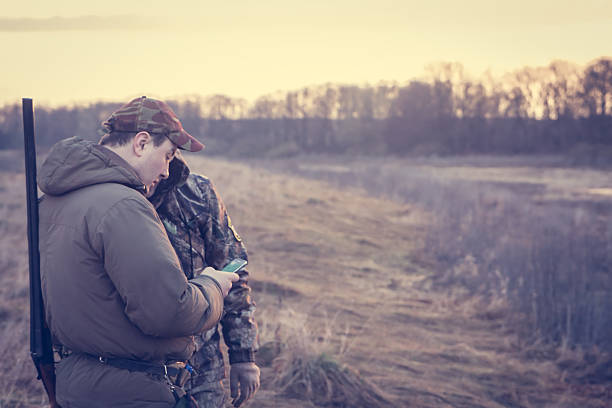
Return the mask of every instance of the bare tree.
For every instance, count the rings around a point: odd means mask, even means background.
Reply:
[[[588,111],[588,116],[597,116],[612,115],[612,58],[600,58],[589,65],[585,70],[583,86],[584,90],[583,98]]]

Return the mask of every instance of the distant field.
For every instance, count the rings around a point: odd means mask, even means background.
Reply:
[[[554,156],[532,157],[527,156],[509,157],[486,156],[482,157],[418,158],[340,158],[320,156],[312,156],[291,160],[269,160],[265,162],[255,161],[256,164],[280,171],[285,171],[309,177],[341,182],[348,186],[362,188],[372,193],[406,199],[411,196],[401,197],[402,190],[407,192],[408,184],[416,180],[431,181],[435,183],[447,185],[456,182],[489,183],[487,187],[492,192],[497,192],[495,187],[513,188],[522,185],[540,187],[553,197],[571,197],[582,196],[586,198],[597,199],[596,195],[609,195],[609,190],[612,186],[612,172],[606,169],[596,169],[585,167],[567,167],[562,159]],[[532,196],[533,191],[525,191]]]
[[[589,189],[605,189],[612,185],[604,172],[550,168],[535,170],[507,165],[503,168],[371,160],[348,161],[312,158],[293,161],[241,164],[191,155],[187,157],[195,171],[209,175],[223,195],[233,220],[250,251],[250,268],[261,333],[262,352],[257,356],[263,369],[262,387],[250,407],[313,407],[294,389],[280,389],[278,379],[282,376],[288,347],[291,355],[309,359],[323,354],[340,365],[350,367],[400,407],[605,407],[612,392],[611,383],[566,381],[567,377],[588,366],[589,358],[603,359],[601,355],[569,348],[561,349],[524,341],[508,316],[509,306],[501,295],[497,302],[466,286],[463,278],[479,278],[478,255],[469,243],[462,247],[453,241],[453,256],[439,257],[450,248],[436,246],[435,234],[452,232],[440,227],[440,220],[446,220],[442,204],[466,204],[473,202],[437,187],[457,187],[469,197],[476,193],[479,205],[498,209],[515,201],[517,189],[534,201],[568,199],[607,203],[607,196]],[[0,172],[0,357],[0,407],[41,406],[43,397],[27,352],[27,265],[23,176],[18,167]],[[457,219],[467,221],[459,215],[469,213],[468,207],[461,207]],[[473,265],[465,258],[471,253]]]

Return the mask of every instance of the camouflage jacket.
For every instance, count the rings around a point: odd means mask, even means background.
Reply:
[[[169,178],[161,182],[150,200],[155,205],[184,271],[188,278],[198,275],[207,265],[219,270],[234,258],[247,259],[247,253],[243,241],[233,226],[222,200],[211,181],[205,177],[189,173],[189,169],[179,154],[171,163]],[[257,326],[253,316],[255,309],[255,304],[250,295],[251,290],[248,284],[249,271],[243,270],[239,272],[240,280],[234,284],[224,302],[224,315],[220,322],[224,340],[229,349],[229,362],[233,363],[254,361],[254,353],[257,349]],[[196,337],[197,350],[191,359],[191,363],[198,373],[192,381],[192,388],[207,382],[218,381],[225,377],[225,368],[220,346],[219,325]]]

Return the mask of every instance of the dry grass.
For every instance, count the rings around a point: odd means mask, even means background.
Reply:
[[[431,288],[446,289],[452,297],[470,298],[476,295],[485,296],[499,305],[500,296],[517,312],[523,316],[519,321],[530,340],[539,340],[542,336],[556,344],[595,345],[612,351],[610,316],[612,285],[609,275],[611,268],[609,216],[612,212],[612,201],[608,193],[612,178],[607,171],[579,168],[563,168],[549,158],[543,160],[548,166],[537,166],[534,158],[499,159],[497,166],[492,158],[465,158],[402,160],[334,160],[332,165],[324,158],[312,158],[306,163],[277,162],[276,166],[301,174],[332,180],[339,185],[359,186],[371,193],[390,197],[425,209],[435,215],[427,230],[427,251],[438,260],[438,268],[420,286],[424,289]]]
[[[604,375],[591,387],[581,383],[578,390],[564,366],[554,363],[560,352],[554,345],[536,342],[540,337],[537,331],[525,332],[545,323],[548,315],[556,330],[563,310],[545,310],[546,302],[563,302],[563,292],[545,290],[576,267],[586,268],[599,261],[597,240],[606,243],[606,236],[586,228],[597,225],[601,204],[588,188],[609,185],[611,181],[607,173],[585,169],[535,168],[531,162],[517,167],[510,160],[501,168],[495,168],[492,161],[476,165],[442,160],[409,162],[398,160],[332,160],[315,156],[303,162],[277,162],[264,164],[277,169],[329,180],[335,185],[359,187],[371,193],[417,204],[434,214],[427,219],[424,232],[415,224],[396,236],[410,242],[417,231],[426,236],[427,252],[437,257],[437,261],[424,267],[414,277],[426,277],[415,285],[400,288],[408,299],[413,289],[421,289],[413,295],[431,302],[424,316],[414,312],[400,313],[404,302],[393,303],[394,312],[388,321],[393,333],[381,328],[387,339],[416,339],[415,356],[424,351],[427,370],[415,369],[414,357],[409,366],[401,365],[423,386],[409,389],[415,395],[433,383],[448,381],[442,388],[452,388],[453,398],[446,398],[445,392],[429,392],[410,402],[419,406],[434,406],[447,403],[456,407],[463,398],[465,405],[498,406],[538,406],[560,403],[579,406],[604,406],[612,382]],[[581,272],[572,280],[579,285],[568,303],[578,311],[581,304],[591,304],[591,310],[606,310],[606,303],[593,296],[579,297],[587,287],[579,283],[591,278]],[[530,299],[536,293],[540,322],[534,323],[531,316],[516,310],[510,303]],[[536,195],[535,206],[540,206],[545,218],[512,218],[527,204],[532,205],[529,194]],[[544,271],[547,279],[528,282],[527,290],[517,291],[517,282],[521,276],[520,265],[528,266],[521,272],[529,277]],[[581,223],[564,225],[563,211],[555,208],[567,201],[569,214]],[[547,241],[541,232],[547,224],[556,227],[555,241]],[[441,363],[434,361],[446,344],[462,344],[467,347],[442,353]],[[547,259],[554,259],[564,265],[563,274],[555,276],[552,263],[537,263]],[[608,360],[600,353],[599,369],[587,369],[592,372],[605,372]],[[596,314],[583,317],[603,328],[605,321]],[[441,368],[447,358],[458,365],[458,370],[446,370]],[[510,231],[523,237],[516,242],[504,240]],[[363,234],[374,241],[378,231],[364,229]],[[423,257],[422,252],[408,250],[412,261]],[[441,297],[433,294],[427,287],[443,289]],[[505,373],[500,376],[489,374],[490,366]],[[411,345],[390,344],[390,348],[411,349]],[[551,385],[560,378],[573,385]],[[595,224],[590,224],[591,204],[595,212]],[[508,271],[498,269],[500,265],[517,267]],[[413,207],[405,213],[423,214]],[[483,355],[488,359],[473,359],[472,355]],[[471,380],[456,385],[457,378]],[[392,359],[385,362],[391,366],[399,360]],[[579,250],[567,251],[568,243]],[[566,232],[575,226],[574,237]],[[392,330],[401,325],[409,330]],[[408,215],[401,218],[407,221],[415,218]],[[526,257],[521,248],[532,251]],[[563,397],[554,398],[562,388]],[[398,287],[394,281],[388,287]]]
[[[36,379],[36,371],[29,357],[29,345],[28,330],[29,326],[27,250],[25,214],[25,176],[16,172],[2,172],[0,176],[0,341],[0,382],[0,407],[21,407],[40,406],[43,401],[43,388]]]
[[[250,269],[261,331],[262,352],[257,356],[262,367],[262,387],[250,406],[273,407],[356,406],[350,388],[357,385],[375,400],[381,396],[397,406],[424,407],[605,407],[610,396],[610,385],[565,382],[570,360],[579,370],[595,354],[600,370],[606,369],[603,354],[595,351],[579,355],[567,355],[559,361],[560,351],[521,343],[506,322],[508,309],[503,302],[482,304],[478,297],[457,301],[457,297],[417,287],[416,283],[437,273],[438,264],[426,256],[427,235],[436,216],[410,205],[369,197],[358,190],[338,190],[325,183],[276,174],[260,169],[191,155],[187,158],[195,170],[208,175],[215,181],[250,252]],[[0,309],[3,313],[0,352],[9,359],[0,359],[1,406],[40,406],[42,389],[28,360],[26,336],[27,296],[25,226],[23,176],[5,173],[0,178],[0,201],[4,212],[0,245],[2,260]],[[469,258],[461,267],[469,271]],[[20,367],[15,375],[15,363]]]
[[[387,407],[392,405],[388,398],[374,385],[363,378],[354,370],[338,361],[347,351],[350,345],[350,328],[346,328],[345,332],[335,337],[334,330],[338,323],[335,318],[321,320],[325,325],[322,331],[319,321],[309,321],[309,313],[298,313],[290,309],[283,309],[278,312],[281,317],[260,316],[266,328],[275,323],[274,340],[266,343],[263,348],[269,358],[259,355],[258,360],[265,366],[270,366],[271,372],[268,386],[278,394],[289,398],[312,402],[319,406],[348,407]],[[262,338],[268,337],[267,330],[262,330]]]

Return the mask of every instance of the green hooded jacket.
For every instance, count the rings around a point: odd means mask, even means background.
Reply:
[[[57,380],[57,400],[62,407],[168,407],[174,405],[174,398],[168,386],[163,380],[144,373],[118,369],[101,363],[97,357],[132,359],[160,363],[191,358],[196,346],[194,336],[215,327],[222,313],[223,296],[217,282],[209,277],[202,276],[187,280],[154,207],[143,195],[144,185],[132,167],[111,150],[91,142],[72,138],[61,141],[53,147],[38,173],[39,186],[45,194],[39,205],[41,278],[46,317],[54,341],[72,350],[73,354],[59,362],[56,368]]]

